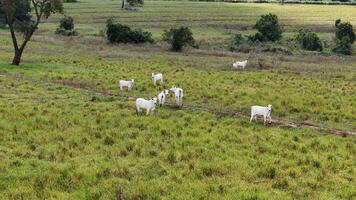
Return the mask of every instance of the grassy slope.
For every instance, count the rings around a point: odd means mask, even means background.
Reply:
[[[349,198],[355,194],[355,169],[350,166],[355,166],[355,138],[344,138],[303,130],[289,130],[276,127],[265,128],[261,125],[248,124],[244,119],[217,118],[209,114],[160,109],[154,116],[135,116],[132,102],[124,102],[119,99],[101,97],[92,103],[92,94],[74,90],[55,84],[44,84],[28,81],[17,81],[1,76],[0,153],[1,161],[0,168],[1,173],[0,180],[1,198],[20,199],[52,198],[57,199],[112,199],[119,195],[126,198],[154,198],[159,196],[168,198],[177,197],[181,199],[214,198],[270,199],[306,198],[327,199]]]
[[[342,138],[306,130],[290,130],[247,123],[247,119],[219,118],[207,113],[160,109],[153,117],[135,116],[132,103],[115,98],[99,97],[92,103],[93,94],[80,90],[69,89],[63,85],[73,85],[93,90],[117,92],[116,80],[135,77],[137,84],[135,90],[131,95],[150,98],[163,88],[152,88],[149,79],[151,71],[161,71],[166,75],[167,85],[182,84],[186,92],[186,104],[194,104],[227,110],[238,110],[247,114],[250,105],[272,103],[275,108],[272,117],[317,123],[331,128],[356,129],[355,67],[355,57],[317,56],[293,57],[277,55],[255,55],[250,59],[255,62],[257,56],[274,67],[263,71],[256,69],[231,73],[229,64],[237,58],[247,58],[249,55],[199,50],[178,54],[168,52],[159,45],[144,45],[136,47],[128,45],[108,46],[104,40],[87,36],[70,39],[52,35],[57,17],[53,17],[34,38],[24,56],[24,65],[16,69],[0,61],[0,70],[14,75],[0,78],[0,199],[34,199],[38,198],[67,199],[111,199],[121,197],[130,198],[179,197],[183,199],[213,198],[244,199],[282,199],[295,198],[318,199],[345,199],[355,197],[355,137]],[[328,6],[286,6],[290,12],[283,15],[284,10],[277,5],[243,4],[214,4],[183,2],[147,2],[142,12],[132,13],[112,9],[113,1],[84,1],[87,3],[66,4],[67,11],[77,15],[80,32],[86,35],[97,33],[107,17],[114,14],[136,26],[156,30],[156,36],[171,23],[191,23],[200,40],[212,40],[212,44],[222,43],[229,35],[223,24],[227,23],[238,29],[240,24],[230,18],[231,13],[250,26],[258,15],[272,10],[279,13],[291,29],[296,28],[286,15],[302,25],[320,25],[325,27],[334,20]],[[0,59],[8,62],[12,56],[10,40],[6,37],[0,37]],[[296,9],[315,9],[308,17],[315,20],[301,20],[301,13],[290,11]],[[242,12],[234,12],[241,7],[251,8],[249,14]],[[350,12],[342,12],[343,18],[355,19]],[[17,74],[22,74],[27,79],[14,78]],[[349,10],[355,7],[334,7]],[[222,16],[210,18],[211,13]],[[0,32],[0,36],[5,36],[6,32]]]

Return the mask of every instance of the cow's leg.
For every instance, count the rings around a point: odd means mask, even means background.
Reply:
[[[146,114],[147,115],[149,115],[150,109],[147,109]]]
[[[251,114],[250,123],[251,123],[254,118],[254,115]]]
[[[267,116],[264,115],[263,117],[264,119],[264,125],[266,125]]]

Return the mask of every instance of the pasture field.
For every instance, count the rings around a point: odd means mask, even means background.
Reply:
[[[356,137],[342,137],[307,129],[290,129],[247,122],[251,105],[273,105],[272,117],[295,122],[315,124],[330,129],[356,131],[356,57],[312,54],[290,56],[270,53],[249,54],[225,52],[226,43],[233,33],[242,31],[246,33],[254,32],[251,28],[259,15],[271,12],[278,15],[288,35],[292,35],[299,27],[309,27],[326,39],[332,39],[334,20],[338,18],[356,24],[356,7],[340,6],[251,4],[202,3],[179,1],[145,1],[145,6],[135,13],[119,10],[121,2],[108,0],[82,0],[78,3],[65,4],[65,12],[74,17],[80,37],[65,37],[53,35],[60,16],[52,17],[42,25],[25,51],[22,66],[15,67],[8,64],[12,57],[11,41],[6,30],[0,30],[0,199],[351,199],[356,198]],[[170,52],[167,45],[159,41],[154,44],[132,45],[110,45],[98,34],[104,27],[105,19],[113,15],[121,22],[153,32],[155,39],[159,40],[163,30],[175,25],[186,25],[191,27],[201,49],[188,49],[181,53]],[[136,115],[133,102],[120,97],[120,95],[150,98],[172,85],[181,85],[185,91],[184,104],[194,108],[181,110],[168,107],[158,108],[153,116]],[[117,84],[118,79],[135,79],[134,91],[119,93]],[[231,71],[231,63],[237,59],[247,59],[251,60],[251,68],[244,71]],[[165,86],[154,87],[150,81],[151,72],[162,72],[165,77]],[[243,114],[238,118],[219,116],[219,112]],[[203,107],[212,112],[204,112],[195,108]],[[167,101],[174,102],[171,95]],[[119,96],[104,95],[111,93]]]

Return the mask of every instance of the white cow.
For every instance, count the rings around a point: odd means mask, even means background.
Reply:
[[[233,68],[238,69],[245,69],[247,65],[248,61],[249,60],[244,60],[246,61],[240,61],[242,62],[238,61],[237,60],[234,64],[233,62]]]
[[[142,109],[146,109],[146,115],[150,115],[149,114],[151,111],[151,115],[155,109],[157,102],[157,98],[153,98],[150,100],[146,100],[142,98],[138,98],[137,100],[136,98],[136,109],[137,115],[141,110]]]
[[[165,90],[163,91],[159,94],[158,95],[158,102],[160,106],[163,106],[167,97],[169,93],[169,90]]]
[[[268,118],[268,122],[272,122],[270,121],[272,120],[270,115],[272,110],[272,105],[268,105],[267,107],[257,106],[252,106],[251,109],[251,116],[250,121],[251,123],[254,118],[256,122],[257,120],[257,116],[259,115],[264,117],[264,124],[266,124]]]
[[[120,90],[123,90],[125,86],[126,87],[127,87],[130,92],[134,85],[134,79],[133,79],[128,81],[124,80],[120,80],[119,83]]]
[[[163,77],[162,73],[156,73],[158,74],[152,73],[152,76],[151,77],[154,85],[156,86],[156,82],[159,81],[162,86],[163,83]]]
[[[175,96],[176,104],[177,106],[182,107],[183,105],[183,90],[182,88],[178,88],[174,86],[169,90],[173,92]]]

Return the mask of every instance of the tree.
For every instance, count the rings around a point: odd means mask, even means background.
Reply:
[[[264,41],[273,41],[271,42],[278,41],[282,36],[282,30],[280,26],[278,21],[278,17],[274,14],[273,14],[269,13],[271,14],[262,15],[261,17],[256,23],[254,27],[255,28],[259,31],[255,36],[255,40]]]
[[[70,16],[65,15],[60,21],[60,24],[58,28],[57,28],[55,33],[58,34],[66,36],[73,36],[77,35],[77,31],[74,28],[74,19]]]
[[[133,29],[130,27],[126,25],[115,22],[114,18],[109,18],[107,21],[107,29],[106,34],[108,39],[110,43],[136,43],[134,44],[143,43],[147,43],[145,42],[153,43],[154,41],[150,32],[144,31],[140,29]]]
[[[144,2],[144,0],[126,0],[129,5],[133,7],[142,6],[143,6]],[[125,7],[125,0],[122,0],[122,6],[121,6],[123,10]]]
[[[195,41],[193,37],[193,35],[191,31],[188,27],[183,27],[183,26],[179,28],[171,28],[169,31],[165,30],[163,34],[163,40],[171,44],[173,52],[174,51],[182,51],[183,47],[186,46],[193,46],[195,45]]]
[[[341,20],[339,19],[335,21],[336,32],[335,33],[335,43],[336,45],[333,50],[334,52],[350,55],[352,54],[352,45],[356,39],[356,35],[352,25],[348,22],[341,22]]]
[[[353,26],[348,22],[341,22],[341,20],[339,19],[335,21],[336,32],[335,33],[336,39],[341,40],[345,37],[347,37],[349,38],[351,43],[353,43],[356,39],[356,35],[354,31]]]
[[[27,44],[30,40],[37,29],[43,18],[47,19],[51,14],[63,11],[62,0],[0,0],[0,19],[5,22],[9,29],[14,49],[14,57],[12,63],[14,65],[19,65],[21,61],[22,54]],[[22,42],[18,38],[19,34],[23,36]],[[32,11],[31,6],[34,10],[34,12],[30,12]]]
[[[295,40],[300,44],[303,49],[313,51],[322,51],[323,49],[322,43],[320,39],[316,33],[309,30],[304,29],[300,29],[302,30],[299,30],[295,37]]]

